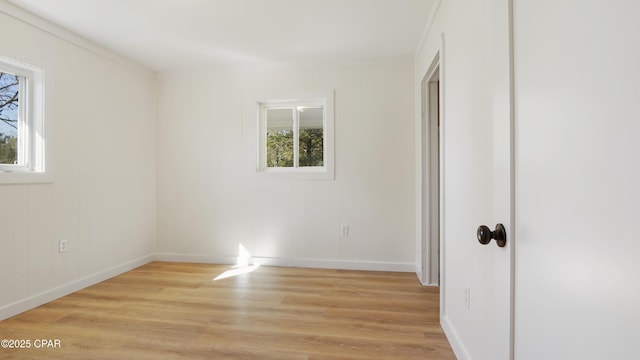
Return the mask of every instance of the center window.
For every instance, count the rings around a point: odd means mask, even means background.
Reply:
[[[322,167],[324,163],[324,108],[320,106],[297,106],[295,107],[273,108],[266,108],[266,168],[274,168]]]
[[[332,140],[329,136],[332,123],[331,109],[330,102],[325,99],[293,101],[278,101],[259,103],[259,162],[258,171],[266,173],[328,173],[332,177],[332,171],[329,167],[332,163],[330,147]]]

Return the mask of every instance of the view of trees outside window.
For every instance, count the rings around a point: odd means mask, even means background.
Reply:
[[[294,142],[292,129],[280,129],[276,130],[271,130],[267,132],[267,151],[268,167],[293,167],[294,160],[293,155]]]
[[[314,166],[323,166],[323,121],[323,108],[307,108],[305,109],[300,109],[299,118],[299,167]]]
[[[0,72],[0,164],[13,164],[17,163],[18,155],[18,147],[17,140],[18,127],[19,99],[20,77],[9,73]]]
[[[288,108],[284,109],[267,109],[267,167],[294,167],[294,145],[293,122],[293,108]]]
[[[267,167],[301,167],[324,166],[323,143],[323,108],[314,108],[298,107],[296,108],[289,108],[267,109],[266,122],[266,147]],[[294,129],[295,123],[294,115],[298,118],[297,129]],[[294,149],[297,140],[298,148]],[[297,155],[298,163],[294,163]]]

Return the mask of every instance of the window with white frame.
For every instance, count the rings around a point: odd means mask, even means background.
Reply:
[[[0,172],[6,173],[27,172],[44,172],[44,157],[43,90],[43,71],[35,67],[5,58],[0,58]]]
[[[272,101],[259,103],[259,152],[258,171],[266,173],[324,174],[320,176],[307,175],[307,177],[324,178],[333,178],[333,111],[331,98],[281,101]]]

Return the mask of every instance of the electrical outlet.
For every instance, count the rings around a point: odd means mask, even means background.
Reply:
[[[343,237],[345,237],[349,235],[349,225],[346,225],[342,224],[340,228],[340,235]]]
[[[60,240],[58,245],[59,245],[58,249],[60,253],[66,252],[68,248],[67,240]]]

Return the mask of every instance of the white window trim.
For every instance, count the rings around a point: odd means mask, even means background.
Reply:
[[[50,164],[45,165],[45,138],[44,105],[45,105],[44,88],[45,81],[44,70],[38,67],[5,57],[0,57],[0,67],[6,71],[25,78],[27,83],[21,85],[20,91],[24,91],[26,104],[20,104],[20,114],[23,131],[19,131],[18,136],[22,138],[24,146],[19,154],[19,161],[23,164],[0,164],[0,184],[39,183],[45,183],[52,182],[52,176]]]
[[[257,102],[257,125],[258,130],[256,168],[256,172],[262,176],[292,179],[327,180],[334,180],[334,93],[332,90],[325,98],[307,98],[287,99],[260,101]],[[266,110],[270,108],[306,106],[310,107],[322,105],[324,110],[323,123],[323,166],[309,167],[295,167],[271,168],[266,166]]]

